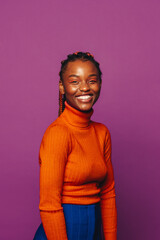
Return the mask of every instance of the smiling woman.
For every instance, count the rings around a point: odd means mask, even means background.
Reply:
[[[90,118],[93,113],[92,107],[98,99],[101,87],[101,71],[98,63],[90,53],[78,52],[70,55],[69,54],[67,59],[61,62],[61,66],[59,86],[60,96],[59,101],[60,105],[59,116],[47,129],[43,137],[40,149],[40,202],[39,206],[42,223],[39,227],[35,235],[34,240],[99,240],[103,239],[108,240],[116,240],[117,224],[117,217],[113,169],[111,159],[111,144],[110,133],[105,125],[91,121]]]
[[[62,78],[60,81],[59,86],[61,94],[65,94],[66,100],[70,105],[78,110],[87,112],[88,111],[92,108],[93,104],[97,101],[98,98],[100,93],[101,83],[100,77],[98,71],[96,67],[92,62],[88,61],[76,60],[77,61],[69,62],[65,72],[63,73]]]

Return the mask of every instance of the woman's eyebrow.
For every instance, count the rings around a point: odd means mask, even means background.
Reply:
[[[80,77],[78,76],[80,75],[72,74],[67,77]],[[87,77],[92,77],[93,76],[98,77],[98,75],[96,74],[91,74]]]
[[[89,77],[95,76],[98,77],[98,75],[96,74],[90,74]]]
[[[68,76],[70,77],[80,77],[78,75],[72,74],[70,75]]]

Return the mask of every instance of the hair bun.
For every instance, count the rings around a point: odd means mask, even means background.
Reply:
[[[94,58],[94,57],[91,53],[87,52],[86,53],[87,55],[93,58]]]
[[[81,55],[85,54],[90,57],[94,58],[94,57],[91,53],[87,52],[83,53],[84,52],[80,52],[78,51],[72,54],[77,55]]]

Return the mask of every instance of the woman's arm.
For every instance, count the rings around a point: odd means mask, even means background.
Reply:
[[[61,203],[61,197],[63,184],[65,167],[67,159],[69,152],[69,136],[68,132],[66,128],[62,126],[53,126],[48,128],[44,135],[41,145],[40,150],[40,202],[39,206],[42,223],[48,240],[67,240],[66,226],[64,217],[63,210]]]
[[[111,161],[111,140],[110,136],[109,131],[107,131],[105,145],[105,154],[104,152],[105,159],[107,166],[107,174],[105,179],[101,185],[101,194],[100,192],[101,200],[101,211],[102,219],[103,231],[105,239],[106,240],[116,240],[117,238],[117,214],[115,196],[115,187],[114,178],[113,169]]]

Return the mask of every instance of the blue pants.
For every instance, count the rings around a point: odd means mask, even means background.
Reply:
[[[101,218],[100,205],[101,204],[98,203],[94,204],[86,205],[66,204],[62,204],[63,208],[66,225],[67,234],[68,240],[101,240]],[[47,240],[42,224],[41,224],[38,229],[35,235],[34,240]]]

